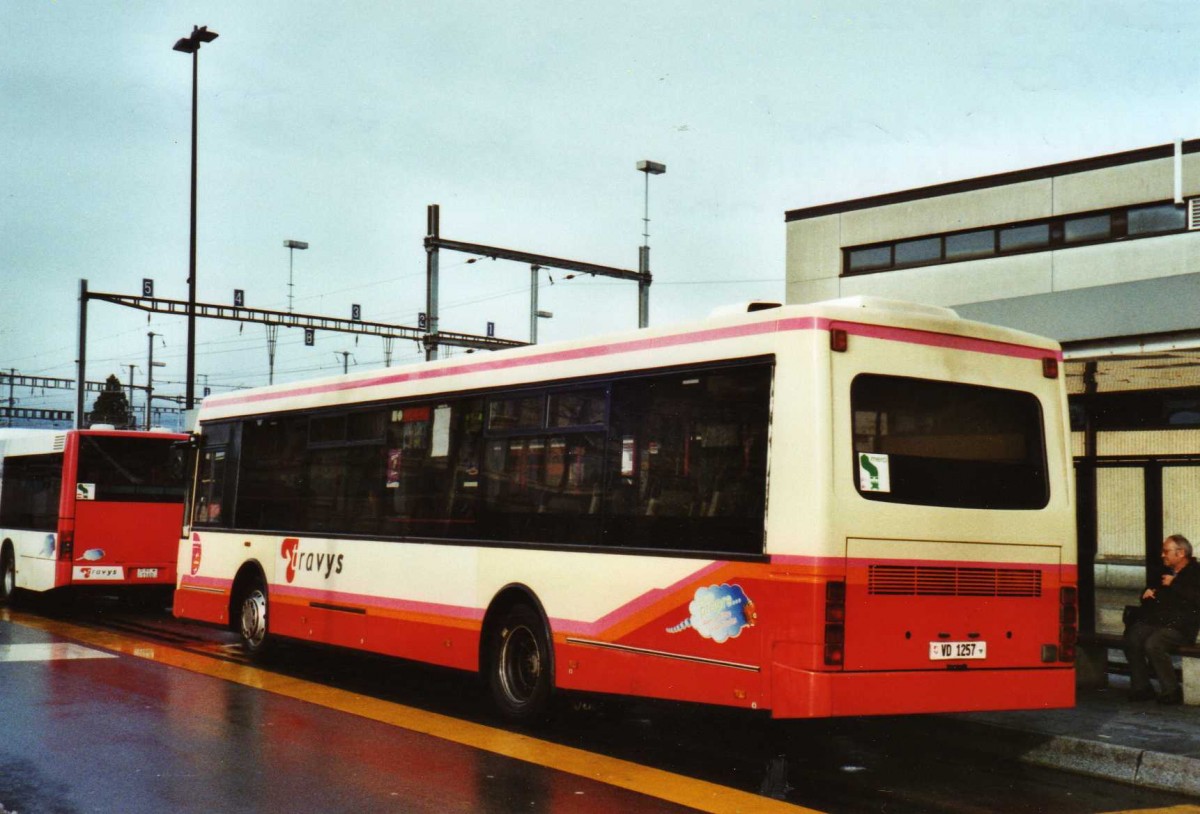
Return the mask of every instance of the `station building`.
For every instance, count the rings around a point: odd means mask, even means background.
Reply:
[[[796,304],[857,295],[880,296],[951,307],[961,316],[1054,337],[1064,345],[1078,488],[1081,622],[1103,632],[1120,632],[1122,606],[1135,603],[1145,580],[1158,575],[1160,543],[1166,534],[1181,533],[1200,545],[1200,140],[1191,140],[787,211],[786,300]]]

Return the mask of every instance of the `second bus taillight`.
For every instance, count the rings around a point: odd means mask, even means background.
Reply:
[[[824,648],[824,664],[831,666],[843,666],[845,656],[844,649],[845,635],[844,628],[846,607],[845,602],[846,596],[845,583],[838,581],[826,582],[825,591]]]
[[[73,545],[74,535],[73,528],[64,528],[59,532],[58,539],[58,555],[60,559],[72,560],[73,555]]]
[[[1077,589],[1072,586],[1060,587],[1060,630],[1058,660],[1065,662],[1071,662],[1075,660],[1078,637],[1078,630]]]

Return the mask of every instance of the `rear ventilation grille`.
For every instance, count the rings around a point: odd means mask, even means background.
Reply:
[[[64,450],[66,445],[66,434],[59,434],[54,437],[52,451],[56,452],[60,452]]]
[[[1196,230],[1200,229],[1200,198],[1190,198],[1187,202],[1187,222],[1188,230]]]
[[[967,567],[873,565],[869,569],[869,595],[1029,597],[1039,597],[1041,593],[1041,574],[1040,570]]]

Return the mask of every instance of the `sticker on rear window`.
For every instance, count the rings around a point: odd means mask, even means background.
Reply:
[[[890,481],[889,458],[888,454],[870,453],[858,453],[858,466],[860,490],[866,492],[890,492]]]

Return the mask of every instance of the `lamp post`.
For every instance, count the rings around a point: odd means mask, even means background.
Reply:
[[[196,220],[197,164],[198,53],[202,43],[210,43],[218,37],[218,33],[208,30],[206,26],[194,27],[190,36],[178,40],[173,46],[173,50],[193,55],[192,87],[191,152],[190,224],[189,252],[187,358],[185,409],[190,410],[194,407],[196,271]]]
[[[639,273],[643,276],[639,281],[638,298],[639,328],[644,328],[648,326],[648,300],[650,272],[648,236],[649,217],[648,213],[649,187],[649,176],[665,174],[666,168],[665,164],[647,160],[637,162],[637,170],[645,173],[644,213],[643,222],[644,222],[643,243],[639,250]]]
[[[289,269],[288,292],[288,312],[293,313],[293,259],[295,250],[307,250],[309,246],[308,242],[288,239],[283,241],[283,246],[289,249]]]

